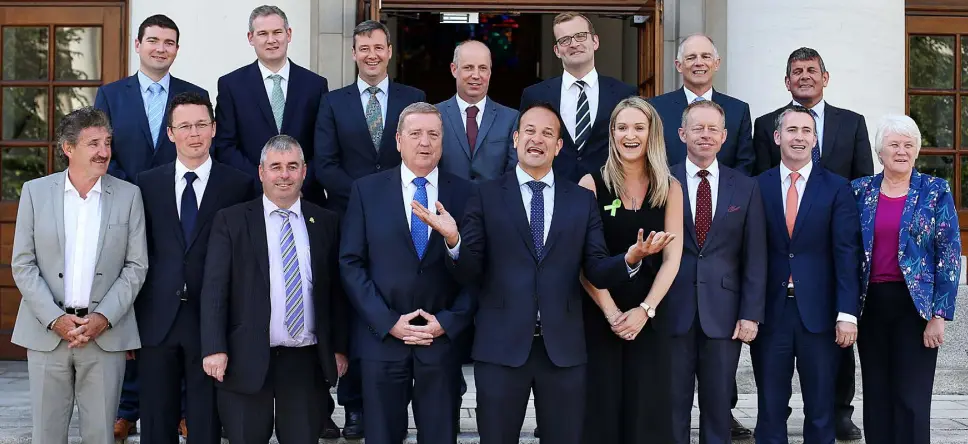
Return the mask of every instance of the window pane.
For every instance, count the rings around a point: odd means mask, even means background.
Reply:
[[[3,126],[2,137],[6,140],[48,140],[48,97],[47,88],[41,87],[8,87],[2,89],[2,122]]]
[[[23,184],[27,181],[46,175],[47,163],[47,147],[36,147],[18,148],[4,148],[0,156],[0,192],[2,192],[2,200],[19,200]]]
[[[940,155],[929,155],[925,154],[919,156],[915,164],[916,168],[922,173],[927,174],[947,180],[950,184],[954,185],[954,156]]]
[[[946,89],[954,89],[955,83],[954,48],[955,36],[919,36],[911,35],[909,42],[909,76],[911,88]]]
[[[55,106],[54,127],[56,128],[62,118],[74,110],[87,106],[93,106],[97,91],[97,87],[56,87],[55,90],[56,99]]]
[[[910,115],[917,123],[922,134],[922,147],[954,148],[953,134],[955,115],[954,96],[939,96],[911,95],[910,100]]]
[[[56,54],[55,63],[55,80],[99,80],[101,76],[101,58],[102,54],[101,47],[101,28],[77,28],[57,27],[55,31]]]
[[[48,36],[48,27],[4,27],[2,36],[3,42],[3,80],[47,80],[49,43]]]

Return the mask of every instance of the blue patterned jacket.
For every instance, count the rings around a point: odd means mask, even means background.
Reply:
[[[935,314],[951,321],[954,315],[961,265],[961,245],[957,214],[949,184],[946,180],[923,174],[913,169],[908,195],[903,210],[900,227],[898,261],[907,286],[917,310],[924,319],[930,320]],[[883,177],[882,173],[853,180],[852,186],[861,217],[861,229],[865,256],[862,267],[862,293],[861,312],[866,296],[870,277],[875,217]]]

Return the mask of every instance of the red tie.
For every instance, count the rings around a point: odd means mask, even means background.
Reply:
[[[473,156],[478,133],[478,125],[476,120],[479,110],[475,105],[467,107],[466,132],[471,156]]]
[[[711,200],[711,189],[710,184],[707,178],[710,173],[706,170],[700,170],[697,174],[701,179],[697,192],[695,221],[697,241],[700,248],[702,248],[706,239],[707,234],[711,226],[712,217]]]

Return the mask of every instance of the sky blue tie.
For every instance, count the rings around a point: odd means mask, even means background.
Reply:
[[[544,238],[544,202],[543,189],[548,185],[540,181],[530,181],[526,183],[532,191],[530,219],[530,229],[533,239],[535,250],[539,259],[543,258]]]
[[[162,93],[163,87],[157,83],[152,83],[148,88],[149,92],[147,114],[150,132],[151,132],[153,147],[157,146],[165,108],[165,98]]]
[[[285,304],[286,313],[285,318],[285,325],[290,336],[294,338],[304,330],[304,310],[302,285],[297,250],[295,244],[291,222],[291,211],[283,209],[277,209],[272,212],[279,215],[283,218],[283,222],[280,234],[281,252],[286,299]]]
[[[811,152],[812,161],[814,165],[818,164],[821,158],[820,143],[820,136],[817,132],[817,142],[813,148]],[[813,110],[811,108],[810,112],[813,116],[815,120],[819,118],[818,114]]]
[[[418,258],[422,259],[426,250],[428,243],[428,226],[413,212],[411,212],[411,235]],[[428,203],[428,198],[426,188],[428,182],[426,178],[421,177],[413,178],[413,182],[416,188],[413,198],[426,208],[429,208]]]
[[[692,103],[703,101],[705,100],[705,98],[701,96],[698,96],[694,99],[693,99]]]

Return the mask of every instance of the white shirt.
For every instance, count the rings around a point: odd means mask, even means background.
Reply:
[[[697,95],[688,88],[687,87],[683,87],[684,92],[686,97],[686,101],[687,105],[693,103],[697,97],[701,96]],[[712,101],[712,88],[709,88],[706,92],[701,95],[702,98],[707,101]]]
[[[269,257],[270,295],[270,346],[298,347],[316,344],[315,325],[312,296],[313,292],[313,279],[311,265],[311,254],[307,228],[301,209],[301,200],[297,200],[288,210],[292,212],[290,220],[297,252],[303,293],[304,321],[303,331],[295,338],[290,337],[285,323],[286,301],[284,275],[281,252],[281,231],[283,224],[282,216],[271,213],[279,207],[263,195],[264,215]]]
[[[212,165],[211,157],[208,157],[204,163],[194,170],[189,170],[180,160],[176,159],[175,164],[175,173],[174,177],[175,183],[175,196],[176,210],[180,219],[181,213],[181,199],[187,185],[187,181],[184,176],[189,171],[195,172],[198,177],[194,181],[192,185],[195,192],[197,206],[200,207],[206,186],[211,173]]]
[[[274,84],[273,80],[268,77],[276,73],[282,77],[280,84],[284,98],[287,98],[288,81],[290,77],[290,64],[288,58],[282,68],[277,72],[273,72],[268,68],[263,65],[261,61],[257,63],[261,73],[269,100],[271,101]]]
[[[376,95],[378,101],[381,107],[382,120],[385,127],[387,117],[388,89],[389,81],[389,77],[387,76],[376,85],[380,90]],[[357,85],[360,93],[362,106],[365,114],[370,95],[366,90],[371,86],[358,76]]]
[[[797,207],[798,211],[802,201],[807,182],[812,171],[812,166],[813,162],[807,162],[804,167],[800,168],[798,172],[800,176],[795,184],[792,185],[796,187],[798,195]],[[781,194],[784,204],[783,206],[784,216],[786,216],[786,198],[791,185],[791,175],[792,171],[781,161],[779,168],[781,183]],[[846,313],[838,313],[837,321],[844,321],[857,324],[857,317]],[[792,287],[792,283],[789,285]]]
[[[687,157],[685,164],[686,175],[686,179],[693,222],[695,223],[697,200],[698,187],[702,178],[697,175],[701,169],[696,165]],[[710,173],[706,178],[710,185],[711,199],[711,210],[713,215],[715,215],[718,197],[718,185],[720,178],[720,173],[718,160],[714,160],[706,170]]]
[[[594,125],[597,116],[600,86],[597,70],[593,68],[590,72],[585,75],[582,79],[577,79],[572,75],[566,71],[562,75],[562,83],[560,107],[559,111],[564,122],[566,128],[573,140],[576,136],[577,118],[577,110],[578,100],[581,88],[574,83],[578,80],[582,80],[586,83],[585,92],[588,102],[590,117],[590,126]]]
[[[823,138],[824,124],[825,102],[823,99],[812,108],[808,108],[816,113],[817,115],[815,119],[816,123],[816,133],[819,147],[820,147],[821,156],[823,152]],[[795,101],[790,103],[792,104],[801,105]]]
[[[478,108],[478,112],[475,118],[478,128],[481,126],[485,108],[487,99],[485,95],[477,104],[471,104],[465,101],[457,94],[456,99],[461,115],[461,120],[464,126],[466,132],[467,108],[473,105]]]
[[[405,164],[401,163],[401,179],[403,190],[403,201],[408,227],[410,227],[412,215],[412,210],[411,203],[414,199],[414,197],[417,187],[412,181],[417,177]],[[427,203],[426,207],[432,211],[436,212],[436,204],[439,194],[438,181],[439,173],[436,167],[426,176],[427,182],[425,187],[427,195]],[[428,225],[428,240],[432,229]]]
[[[97,257],[101,220],[100,198],[102,191],[102,182],[100,178],[87,194],[87,198],[82,198],[65,172],[64,204],[65,250],[65,270],[64,274],[65,292],[65,307],[84,308],[89,306]]]

